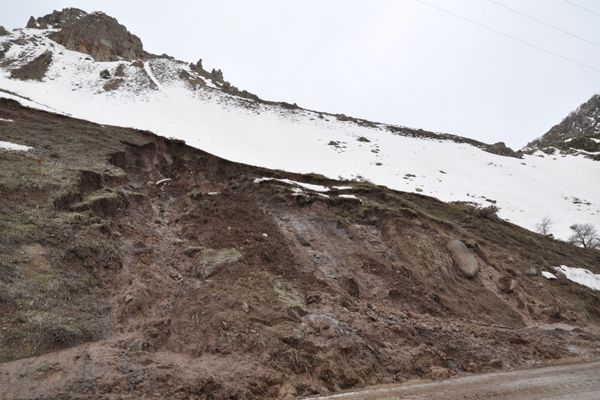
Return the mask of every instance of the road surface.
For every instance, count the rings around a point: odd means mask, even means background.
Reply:
[[[312,397],[311,400],[462,400],[600,400],[600,361],[591,363],[564,365],[535,369],[467,376],[444,381],[425,383],[380,387],[322,397]]]

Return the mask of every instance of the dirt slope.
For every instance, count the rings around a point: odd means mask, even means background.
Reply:
[[[600,354],[600,294],[562,279],[546,281],[539,272],[560,264],[586,267],[599,273],[600,253],[545,238],[462,204],[446,204],[428,197],[388,190],[368,183],[331,181],[314,175],[301,176],[233,163],[150,133],[100,125],[24,108],[12,101],[0,100],[0,118],[14,122],[0,121],[0,140],[31,146],[30,152],[0,152],[0,398],[127,398],[238,399],[288,398],[419,378],[442,378],[460,374],[543,364],[560,358],[590,358]],[[481,267],[478,276],[470,280],[459,272],[446,245],[456,239],[464,242]],[[330,187],[326,195],[276,180],[254,182],[265,175]]]

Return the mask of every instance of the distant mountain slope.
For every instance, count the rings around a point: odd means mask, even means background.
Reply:
[[[539,149],[550,153],[556,151],[571,154],[580,154],[596,160],[600,160],[600,94],[596,94],[569,115],[558,124],[553,127],[545,134],[541,137],[531,142],[527,147],[531,149]]]
[[[580,156],[556,157],[534,149],[525,157],[500,143],[489,145],[462,137],[373,122],[340,114],[336,115],[303,109],[294,104],[266,101],[227,82],[220,70],[205,71],[201,62],[190,63],[147,53],[138,39],[112,18],[101,13],[87,14],[80,10],[69,9],[29,21],[30,28],[18,29],[0,36],[0,96],[16,99],[25,105],[59,112],[99,123],[133,127],[184,140],[189,144],[225,158],[249,164],[303,173],[314,172],[335,178],[340,177],[367,180],[399,190],[422,193],[447,201],[465,201],[484,206],[494,204],[500,207],[500,216],[532,230],[545,215],[555,220],[551,231],[562,239],[569,235],[569,225],[578,222],[590,222],[600,227],[600,187],[589,184],[600,180],[599,164]]]

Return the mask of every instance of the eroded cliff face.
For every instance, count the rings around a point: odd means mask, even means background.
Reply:
[[[116,61],[121,59],[130,60],[143,59],[148,55],[143,49],[142,41],[136,36],[132,34],[114,18],[99,12],[88,14],[62,26],[61,30],[50,35],[50,38],[63,45],[68,49],[85,53],[90,55],[97,61]]]
[[[0,100],[0,140],[32,147],[31,151],[0,151],[0,393],[1,398],[86,397],[150,398],[279,399],[417,378],[442,378],[459,374],[537,365],[567,357],[581,358],[599,356],[600,293],[564,279],[548,280],[539,274],[561,264],[584,266],[598,273],[600,254],[532,233],[465,204],[447,204],[429,197],[395,191],[364,182],[330,180],[317,175],[297,175],[229,162],[178,142],[140,131],[96,124],[22,107],[13,101]],[[460,240],[460,257],[447,247]],[[476,266],[465,273],[461,258]]]

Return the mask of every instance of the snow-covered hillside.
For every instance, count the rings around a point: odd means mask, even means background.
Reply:
[[[600,226],[600,163],[581,156],[567,155],[549,155],[540,151],[520,158],[501,156],[484,151],[475,146],[441,138],[419,137],[391,132],[387,125],[359,123],[330,115],[272,103],[262,102],[231,95],[220,89],[221,85],[207,77],[198,75],[187,63],[164,57],[133,61],[98,62],[86,54],[68,50],[46,37],[54,29],[20,29],[0,38],[0,90],[0,96],[14,98],[25,105],[67,114],[99,123],[146,129],[168,137],[183,139],[189,144],[230,160],[271,168],[297,172],[315,172],[331,177],[366,179],[398,190],[417,192],[447,201],[471,201],[485,206],[495,203],[500,209],[501,217],[532,230],[546,215],[553,220],[552,233],[566,239],[571,224],[585,222]],[[41,80],[12,78],[12,72],[49,52],[51,60]],[[110,75],[100,76],[106,68]]]

